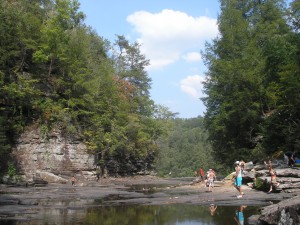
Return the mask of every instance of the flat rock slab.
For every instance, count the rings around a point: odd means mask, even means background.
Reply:
[[[30,213],[32,218],[40,210],[47,207],[57,208],[70,207],[83,208],[102,205],[136,204],[147,205],[182,204],[186,204],[207,205],[212,204],[228,206],[247,205],[258,205],[265,206],[272,205],[286,199],[296,196],[299,193],[284,193],[286,192],[268,194],[264,192],[254,190],[246,186],[242,187],[245,195],[240,200],[236,197],[238,193],[230,182],[226,182],[222,185],[213,188],[213,192],[208,192],[208,188],[201,182],[190,186],[192,178],[165,179],[149,176],[139,176],[128,178],[109,178],[103,179],[99,182],[93,182],[79,183],[76,187],[72,187],[71,184],[50,184],[44,187],[0,187],[0,220],[11,217],[16,218],[15,216]],[[68,204],[63,203],[68,202]]]

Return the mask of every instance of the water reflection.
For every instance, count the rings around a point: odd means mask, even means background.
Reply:
[[[90,225],[143,225],[217,225],[238,224],[240,225],[247,224],[247,218],[252,215],[257,213],[258,207],[250,206],[247,207],[243,206],[221,206],[211,205],[207,206],[189,205],[185,205],[171,205],[149,206],[137,205],[125,206],[103,206],[88,208],[47,208],[41,209],[39,216],[39,220],[17,221],[0,221],[1,224],[10,225],[50,225],[54,224],[75,225],[83,224]]]
[[[239,206],[236,210],[235,216],[234,218],[238,225],[244,225],[244,209],[248,206],[244,206],[243,205]]]
[[[217,208],[217,205],[211,204],[210,207],[209,206],[211,216],[214,216],[215,213]]]

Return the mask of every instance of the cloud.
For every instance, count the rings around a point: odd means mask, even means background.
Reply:
[[[217,36],[218,33],[217,20],[206,16],[193,17],[183,12],[166,9],[158,13],[152,13],[145,11],[139,11],[132,14],[127,17],[127,21],[133,26],[133,30],[139,35],[138,41],[142,44],[141,49],[146,56],[150,60],[152,68],[159,68],[171,64],[180,59],[184,52],[193,51],[198,51],[204,47],[205,40],[206,42]]]
[[[201,54],[198,52],[190,52],[182,56],[183,59],[188,62],[194,62],[201,61]]]
[[[194,98],[196,98],[198,99],[204,96],[203,92],[202,94],[204,78],[199,75],[192,75],[194,76],[189,76],[184,79],[180,81],[180,89],[185,93]]]

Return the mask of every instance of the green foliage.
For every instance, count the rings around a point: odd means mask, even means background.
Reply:
[[[177,119],[168,122],[173,124],[169,131],[169,135],[167,137],[160,139],[159,144],[160,150],[156,162],[156,171],[161,176],[166,176],[170,175],[174,177],[193,176],[195,171],[199,171],[200,167],[207,171],[210,168],[219,169],[212,155],[211,145],[207,139],[208,136],[203,124],[203,118],[199,117],[198,118],[186,119]]]
[[[300,100],[299,61],[300,44],[298,19],[299,9],[298,1],[293,1],[287,15],[282,1],[250,1],[222,0],[219,21],[220,36],[207,46],[204,56],[208,69],[205,90],[207,97],[203,99],[208,110],[203,121],[201,117],[188,120],[175,119],[176,115],[164,106],[156,105],[150,97],[151,80],[145,68],[149,65],[149,60],[141,53],[139,42],[130,43],[124,36],[118,35],[112,45],[83,23],[84,15],[79,10],[78,0],[30,0],[0,1],[0,146],[0,155],[2,170],[9,160],[9,151],[17,136],[32,122],[39,122],[41,132],[45,138],[52,129],[60,129],[67,139],[75,136],[84,140],[90,153],[95,155],[96,160],[112,174],[133,174],[137,172],[153,170],[155,159],[157,169],[162,176],[172,171],[173,176],[189,176],[201,166],[205,169],[211,167],[224,172],[237,158],[246,160],[261,157],[278,150],[295,150],[300,148],[299,111]]]
[[[269,190],[270,187],[268,186],[271,184],[269,184],[264,180],[260,178],[256,178],[255,180],[254,187],[255,185],[255,189],[262,191],[266,191]]]
[[[207,73],[207,81],[204,86],[207,97],[203,99],[207,109],[205,116],[205,122],[217,161],[230,165],[236,160],[253,160],[275,152],[279,149],[284,150],[296,150],[299,143],[299,115],[299,101],[299,34],[294,34],[288,23],[283,1],[279,0],[273,1],[252,1],[222,0],[221,5],[221,12],[219,19],[220,36],[207,46],[204,54],[205,62],[209,69]],[[293,3],[294,7],[294,16],[297,3]]]
[[[44,139],[46,139],[48,137],[49,129],[47,125],[46,124],[42,124],[40,127],[40,131],[43,138]]]
[[[0,106],[5,108],[5,116],[0,116],[0,124],[7,122],[0,131],[1,157],[7,163],[10,145],[14,140],[7,137],[15,137],[22,132],[24,127],[34,121],[39,121],[41,134],[46,138],[53,128],[61,130],[66,138],[76,137],[84,140],[89,149],[89,153],[94,154],[103,167],[107,167],[110,173],[130,174],[143,170],[150,170],[153,166],[153,161],[158,149],[155,141],[162,135],[164,128],[162,123],[156,121],[153,115],[154,109],[154,104],[149,95],[150,84],[151,80],[144,68],[150,63],[140,51],[140,45],[136,43],[131,44],[122,36],[118,36],[114,45],[103,39],[83,23],[84,15],[79,9],[79,4],[77,0],[36,1],[22,0],[18,1],[0,1],[0,29]]]
[[[9,159],[9,155],[11,146],[10,144],[11,142],[9,138],[9,128],[7,122],[7,117],[5,109],[1,108],[0,109],[0,157],[0,171],[6,168],[7,162]]]
[[[8,171],[7,172],[10,178],[14,177],[17,173],[17,170],[13,163],[9,162],[8,163]]]
[[[300,29],[300,2],[299,0],[295,0],[291,2],[290,13],[290,20],[292,24],[294,29],[297,31],[299,31]]]

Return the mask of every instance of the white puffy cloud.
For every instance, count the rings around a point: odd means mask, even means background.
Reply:
[[[189,76],[184,79],[180,81],[180,89],[185,93],[194,98],[198,98],[197,99],[204,96],[202,92],[204,78],[199,75],[192,75],[194,76]]]
[[[194,62],[201,61],[201,54],[198,52],[190,52],[182,56],[183,59],[188,62]]]
[[[218,32],[217,24],[217,20],[205,16],[195,17],[190,16],[183,12],[166,9],[158,13],[152,13],[145,11],[139,11],[132,14],[127,17],[127,21],[133,26],[134,31],[138,33],[139,37],[138,41],[142,44],[141,49],[146,56],[150,60],[152,68],[159,68],[175,62],[175,61],[179,60],[184,52],[193,51],[198,51],[204,47],[205,41],[210,40],[216,36]]]

